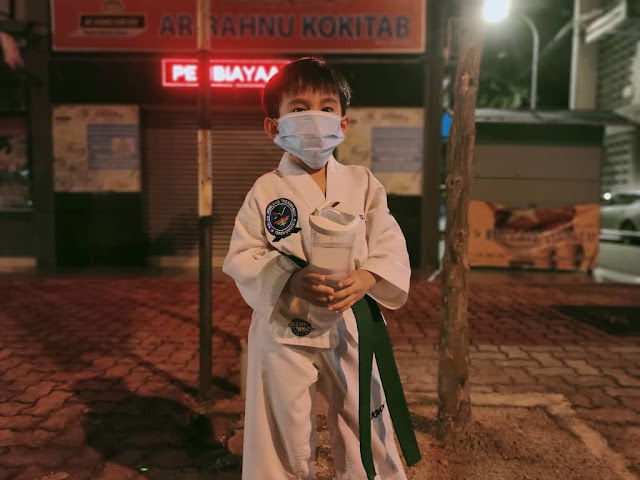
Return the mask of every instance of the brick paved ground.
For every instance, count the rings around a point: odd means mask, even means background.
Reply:
[[[197,384],[197,283],[192,280],[151,277],[45,277],[0,277],[0,480],[49,479],[216,478],[212,472],[237,469],[238,458],[228,455],[194,395]],[[625,455],[633,469],[640,474],[640,337],[614,337],[558,313],[552,305],[582,304],[605,305],[640,305],[640,287],[568,283],[555,285],[473,284],[470,302],[471,354],[471,379],[474,392],[549,392],[565,394],[579,414],[606,437],[613,449]],[[416,281],[406,308],[386,315],[407,392],[433,392],[436,387],[439,287],[434,284]],[[214,288],[215,360],[214,372],[222,393],[231,391],[222,379],[238,384],[239,341],[246,335],[250,314],[231,283],[216,283]]]

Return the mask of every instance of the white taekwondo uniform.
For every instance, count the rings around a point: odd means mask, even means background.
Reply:
[[[241,294],[254,311],[250,328],[243,468],[243,480],[314,479],[313,464],[315,455],[316,419],[315,400],[316,384],[329,404],[328,421],[334,465],[338,479],[358,480],[367,478],[360,455],[358,409],[358,336],[355,318],[350,308],[335,325],[325,329],[316,327],[308,303],[283,290],[290,276],[301,268],[280,252],[308,260],[311,232],[308,216],[325,201],[339,201],[351,211],[359,212],[363,220],[356,235],[353,269],[365,269],[380,276],[381,280],[368,294],[387,308],[397,309],[407,301],[410,279],[410,268],[405,238],[395,219],[389,212],[384,188],[366,167],[340,165],[332,155],[327,165],[326,198],[309,174],[296,164],[289,154],[285,152],[277,170],[261,176],[248,193],[237,216],[228,254],[222,270],[234,279]],[[371,400],[373,457],[378,479],[406,479],[394,441],[393,428],[374,361]]]

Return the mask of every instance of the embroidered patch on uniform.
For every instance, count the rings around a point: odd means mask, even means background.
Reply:
[[[295,233],[300,232],[300,228],[296,227],[298,219],[297,207],[289,200],[285,198],[281,198],[271,202],[267,207],[265,219],[266,227],[269,233],[275,236],[274,242],[277,242]]]
[[[290,327],[294,335],[301,337],[306,336],[314,329],[309,322],[299,318],[295,318],[289,323],[289,327]]]
[[[381,415],[385,407],[384,402],[379,408],[373,411],[371,415],[374,419]]]

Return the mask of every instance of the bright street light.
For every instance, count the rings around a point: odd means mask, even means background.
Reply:
[[[510,5],[510,0],[485,0],[483,10],[483,16],[485,20],[490,23],[494,23],[499,22],[507,18],[509,13]]]
[[[536,27],[532,20],[527,16],[523,14],[518,14],[522,18],[530,29],[532,34],[533,43],[532,62],[531,70],[530,107],[531,110],[536,110],[537,104],[537,89],[538,71],[539,49],[539,35]],[[510,7],[509,0],[484,0],[483,15],[485,21],[489,23],[495,23],[503,21],[508,17]]]

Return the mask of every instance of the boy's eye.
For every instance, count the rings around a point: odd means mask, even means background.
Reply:
[[[301,112],[306,110],[305,108],[301,107],[297,107],[293,109],[293,112]]]
[[[331,107],[324,107],[322,110],[322,111],[327,112],[332,112],[335,110]]]

